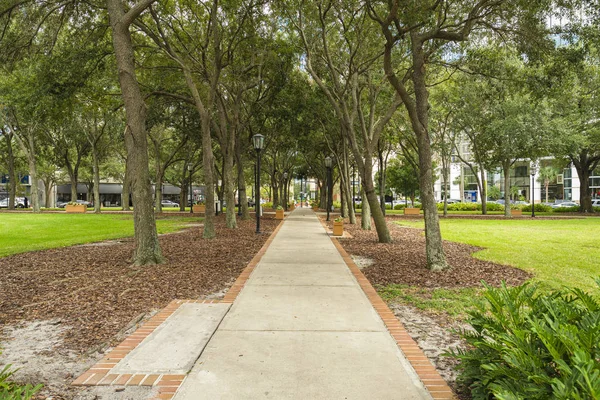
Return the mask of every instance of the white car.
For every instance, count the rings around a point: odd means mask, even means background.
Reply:
[[[24,203],[24,198],[22,197],[17,197],[16,196],[14,206],[15,204],[15,208],[24,208],[25,204]],[[0,208],[8,208],[9,200],[9,198],[4,198],[6,199],[0,200]]]
[[[571,201],[567,201],[565,202],[559,203],[552,205],[552,208],[564,208],[573,207],[577,207],[580,205],[576,203]]]

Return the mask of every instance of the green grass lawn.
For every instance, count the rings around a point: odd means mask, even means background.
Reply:
[[[0,257],[24,252],[54,248],[133,236],[134,232],[132,215],[88,214],[47,214],[1,213],[0,218]],[[177,217],[156,220],[158,233],[167,233],[176,231],[185,227],[187,223],[200,221],[198,217]]]
[[[550,287],[568,286],[581,288],[587,290],[598,290],[592,278],[600,276],[600,218],[587,218],[583,219],[541,220],[520,219],[504,220],[449,219],[440,221],[443,239],[486,248],[474,253],[474,257],[502,264],[506,264],[520,268],[532,273],[536,280]],[[400,225],[423,228],[423,221],[397,221]]]

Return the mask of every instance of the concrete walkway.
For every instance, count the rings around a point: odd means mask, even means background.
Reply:
[[[175,396],[175,400],[232,399],[431,399],[411,366],[399,350],[395,342],[311,209],[296,209],[286,220],[243,289],[219,325]]]

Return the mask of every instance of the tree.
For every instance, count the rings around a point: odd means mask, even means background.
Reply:
[[[384,243],[391,243],[391,237],[378,201],[373,178],[373,158],[382,133],[401,103],[399,98],[386,90],[385,77],[375,66],[375,61],[380,58],[381,53],[374,39],[376,26],[368,19],[366,7],[358,2],[349,2],[345,3],[322,0],[314,3],[302,1],[291,6],[298,9],[297,15],[287,14],[298,34],[305,51],[306,68],[331,105],[340,124],[341,131],[353,153],[354,159],[360,173],[364,193],[374,220],[379,242]],[[367,208],[363,207],[362,220],[368,218]]]
[[[433,186],[432,150],[429,123],[429,87],[434,84],[429,67],[434,61],[443,64],[449,57],[444,58],[445,52],[452,52],[450,44],[467,41],[473,32],[478,28],[509,31],[507,28],[512,25],[513,31],[521,27],[519,16],[525,16],[531,21],[533,13],[522,13],[524,5],[517,2],[510,2],[483,0],[477,2],[455,1],[415,2],[408,5],[398,0],[386,1],[368,0],[369,14],[380,25],[384,40],[384,49],[383,66],[389,82],[401,99],[408,114],[417,142],[419,154],[419,179],[425,223],[427,264],[431,270],[441,270],[449,267],[444,252]]]
[[[155,0],[141,0],[127,11],[122,0],[106,0],[111,27],[119,79],[125,110],[127,125],[125,136],[125,142],[127,150],[129,176],[131,180],[134,210],[135,249],[133,259],[135,265],[160,264],[163,260],[156,229],[156,224],[154,216],[149,171],[146,125],[146,107],[136,75],[134,59],[135,59],[131,34],[129,30],[135,19]]]

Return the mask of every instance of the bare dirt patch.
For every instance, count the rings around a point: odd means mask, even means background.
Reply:
[[[162,265],[133,267],[130,262],[134,244],[130,238],[107,246],[79,246],[26,253],[0,258],[0,268],[3,272],[0,283],[0,340],[5,348],[0,364],[10,362],[16,367],[23,367],[18,379],[45,385],[44,393],[54,400],[75,398],[76,392],[66,386],[72,379],[85,370],[97,359],[97,353],[117,344],[130,329],[175,299],[220,298],[266,241],[270,235],[255,235],[254,221],[238,221],[239,230],[226,229],[223,215],[216,221],[217,239],[204,240],[198,228],[160,237],[161,248],[167,261]],[[107,393],[96,393],[95,397],[79,397],[83,400],[91,399],[136,398],[136,391],[114,393],[107,389],[96,389]],[[263,217],[263,230],[268,233],[275,229],[279,221]],[[56,368],[43,368],[35,363],[57,364]],[[81,396],[92,392],[79,390]]]

